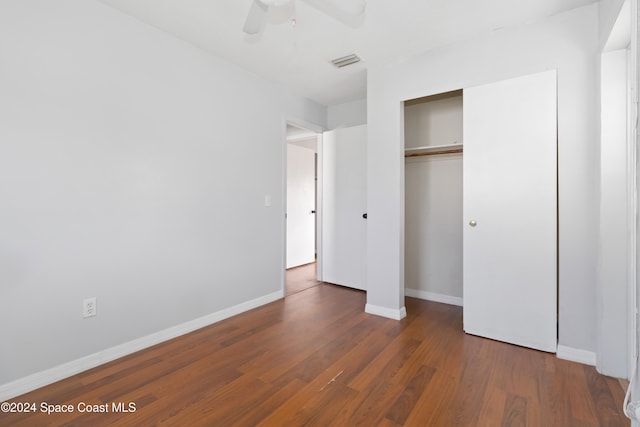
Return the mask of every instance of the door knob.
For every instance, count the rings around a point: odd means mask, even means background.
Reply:
[[[362,216],[362,218],[367,219],[367,213],[364,213]]]
[[[477,224],[478,223],[474,220],[471,220],[469,223],[469,224],[471,227],[475,227]]]

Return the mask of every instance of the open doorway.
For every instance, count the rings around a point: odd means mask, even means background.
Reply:
[[[286,190],[287,195],[286,212],[286,257],[285,294],[289,295],[317,285],[317,270],[316,263],[318,250],[317,237],[318,151],[318,133],[289,123],[287,127],[287,167]]]

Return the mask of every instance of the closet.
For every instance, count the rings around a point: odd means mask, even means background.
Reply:
[[[462,219],[463,135],[463,93],[460,90],[406,101],[404,107],[405,145],[405,295],[452,304],[462,305],[463,239]]]
[[[462,301],[464,330],[468,333],[554,353],[557,346],[557,246],[557,113],[556,70],[549,70],[538,73],[405,102],[405,263],[405,295],[452,303]],[[460,150],[464,146],[464,162]]]

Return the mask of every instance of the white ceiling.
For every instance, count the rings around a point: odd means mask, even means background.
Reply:
[[[578,7],[597,2],[590,0],[368,0],[365,15],[357,27],[352,28],[312,7],[303,0],[295,0],[296,27],[290,24],[291,7],[272,7],[269,12],[269,22],[261,34],[250,37],[241,31],[253,0],[100,0],[109,5],[283,86],[295,93],[327,106],[366,98],[366,69],[410,57],[434,48],[506,27],[528,23]],[[363,62],[340,69],[334,67],[329,60],[355,52]]]
[[[604,51],[613,51],[626,48],[630,44],[631,38],[631,7],[630,0],[626,0],[623,5],[605,46]]]

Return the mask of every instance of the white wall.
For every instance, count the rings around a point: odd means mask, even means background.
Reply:
[[[327,112],[327,124],[329,130],[357,126],[366,124],[367,110],[366,108],[367,100],[365,99],[349,102],[328,107]]]
[[[258,298],[274,298],[282,294],[284,258],[284,160],[285,116],[294,116],[325,127],[326,108],[281,92],[274,85],[93,0],[6,0],[0,3],[0,201],[0,332],[3,340],[0,355],[0,388],[24,377]],[[81,299],[97,296],[98,316],[82,319]],[[265,207],[265,194],[272,197],[272,207]]]
[[[612,51],[602,54],[601,116],[600,217],[600,247],[598,301],[598,351],[597,366],[600,372],[619,378],[627,378],[628,336],[627,292],[628,288],[628,267],[629,255],[627,249],[628,206],[627,149],[627,50]]]
[[[368,163],[368,303],[399,311],[403,307],[404,257],[404,178],[402,101],[550,69],[558,69],[559,207],[559,341],[562,346],[593,352],[596,348],[595,326],[597,239],[598,201],[597,195],[598,179],[597,87],[598,61],[597,6],[595,4],[527,25],[501,30],[444,48],[431,51],[420,57],[402,63],[368,70],[368,124],[369,128]]]
[[[407,158],[405,166],[406,185],[405,234],[405,285],[406,295],[443,302],[461,304],[463,295],[462,286],[463,264],[462,229],[462,172],[463,158],[462,154],[448,154],[444,155]]]

